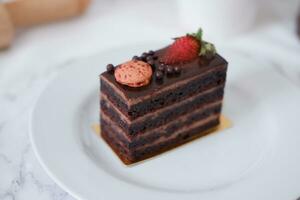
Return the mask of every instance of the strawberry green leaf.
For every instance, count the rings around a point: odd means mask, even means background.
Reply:
[[[202,41],[203,32],[201,28],[199,28],[197,32],[197,33],[194,34],[194,37],[198,39],[200,41]]]
[[[202,38],[203,32],[201,28],[200,27],[196,33],[186,34],[194,37],[197,39],[197,40],[201,42],[202,40]]]

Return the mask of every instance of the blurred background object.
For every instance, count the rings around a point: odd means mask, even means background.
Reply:
[[[300,8],[299,10],[299,14],[298,12],[297,20],[296,25],[297,23],[297,29],[298,37],[300,37]]]
[[[287,1],[277,0],[228,0],[225,2],[221,0],[212,0],[208,1],[202,0],[177,0],[180,23],[186,31],[191,30],[195,30],[197,26],[201,26],[204,29],[209,40],[215,41],[217,43],[222,43],[225,39],[227,40],[239,35],[244,34],[257,28],[270,23],[276,23],[277,21],[290,20],[294,20],[300,6],[300,0],[285,0]]]
[[[90,2],[90,0],[17,0],[1,4],[0,5],[0,48],[5,48],[9,46],[12,41],[14,33],[14,28],[30,26],[54,21],[76,16],[82,14],[86,9]]]
[[[209,40],[219,42],[226,38],[231,37],[250,29],[253,25],[255,21],[255,17],[257,12],[257,3],[252,0],[226,0],[226,3],[222,0],[212,0],[208,1],[204,0],[177,0],[178,4],[180,18],[182,25],[186,27],[187,30],[196,30],[199,25],[203,28]]]
[[[256,0],[258,2],[256,3],[260,5],[260,15],[264,16],[269,18],[269,21],[280,20],[290,20],[294,19],[297,14],[300,5],[300,1],[298,0],[284,0],[286,1],[280,0],[260,0],[262,1]]]
[[[123,1],[119,0],[103,1],[98,0],[93,2],[91,7],[93,11],[89,13],[94,18],[89,20],[89,23],[104,20],[109,14],[114,18],[120,17],[120,20],[113,22],[112,27],[122,24],[143,20],[149,27],[156,26],[166,30],[169,29],[175,35],[185,32],[193,31],[200,27],[204,28],[206,40],[214,41],[217,45],[226,42],[234,38],[255,30],[259,27],[279,21],[286,20],[294,20],[300,4],[298,0],[288,0],[284,1],[278,0],[227,0],[225,4],[223,0],[212,0],[208,1],[202,0],[166,0],[162,1],[154,0],[150,1],[142,0]],[[2,1],[0,10],[0,29],[1,33],[0,38],[0,48],[4,48],[11,44],[16,27],[25,27],[55,21],[79,15],[83,13],[90,3],[90,0],[14,0],[12,1]],[[137,30],[137,26],[132,28]],[[96,19],[100,17],[104,19]]]
[[[5,48],[9,46],[13,39],[14,31],[14,27],[10,18],[10,16],[8,12],[7,11],[5,6],[0,4],[0,49],[3,48]]]

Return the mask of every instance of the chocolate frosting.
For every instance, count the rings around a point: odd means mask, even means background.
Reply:
[[[219,55],[217,53],[214,58],[210,60],[208,60],[202,57],[198,57],[198,58],[188,63],[183,64],[173,65],[171,66],[181,66],[181,71],[180,75],[167,76],[167,75],[164,76],[162,81],[156,81],[154,75],[152,77],[149,84],[145,86],[138,88],[134,88],[119,84],[115,79],[113,74],[106,72],[102,73],[101,76],[104,76],[107,80],[118,88],[124,95],[128,99],[133,99],[145,96],[153,93],[162,89],[163,88],[176,83],[177,82],[200,74],[206,72],[206,71],[224,64],[225,62],[227,65],[227,61]],[[159,64],[159,60],[163,54],[167,47],[156,51],[155,50],[155,55],[159,58],[154,62],[156,69]],[[155,68],[154,71],[155,73]]]

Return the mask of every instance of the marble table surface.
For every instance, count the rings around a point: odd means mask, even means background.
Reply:
[[[164,12],[164,21],[157,23],[153,23],[158,20],[148,17],[149,13],[136,9],[135,14],[129,11],[137,6],[132,4],[129,10],[127,5],[122,5],[120,9],[109,10],[107,6],[113,6],[117,1],[111,1],[111,5],[106,4],[100,7],[92,7],[85,16],[78,19],[34,28],[21,30],[14,44],[10,49],[0,52],[0,200],[36,199],[43,200],[69,200],[73,198],[55,184],[46,174],[36,159],[28,137],[28,124],[30,112],[37,98],[47,83],[69,64],[85,57],[96,54],[108,48],[117,47],[121,45],[138,43],[146,41],[163,40],[166,36],[172,36],[182,32],[178,25],[175,20],[171,21],[168,11]],[[299,57],[300,47],[300,41],[296,37],[294,24],[290,22],[281,22],[274,24],[269,24],[237,38],[223,45],[222,49],[231,48],[237,48],[254,55],[261,56],[271,61],[276,69],[286,78],[298,86],[300,91],[300,61]],[[158,0],[153,3],[144,5],[150,9],[154,9]],[[124,15],[115,15],[110,12],[117,13],[123,12]],[[139,27],[133,31],[130,27]],[[138,13],[141,18],[135,18]]]

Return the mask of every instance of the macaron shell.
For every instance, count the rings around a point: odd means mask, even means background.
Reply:
[[[146,85],[149,84],[152,74],[152,69],[150,65],[142,61],[139,61],[133,60],[122,64],[116,68],[114,76],[115,76],[116,81],[124,85],[126,85],[132,87],[141,87]]]

